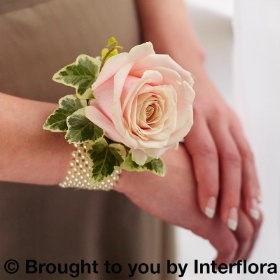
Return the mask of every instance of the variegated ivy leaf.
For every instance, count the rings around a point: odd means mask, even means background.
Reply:
[[[66,121],[67,117],[74,113],[76,111],[86,106],[87,104],[86,100],[82,100],[78,99],[75,95],[67,95],[59,100],[59,106],[47,119],[43,127],[45,130],[49,130],[53,132],[62,132],[67,131],[68,127]]]
[[[140,172],[145,171],[149,171],[160,176],[164,177],[165,175],[165,167],[164,163],[162,159],[148,158],[145,164],[141,166],[142,165],[139,165],[135,162],[132,159],[131,153],[129,153],[127,157],[125,159],[121,166],[122,169],[129,171],[138,171]]]
[[[85,115],[85,108],[82,108],[77,111],[71,115],[67,118],[67,123],[68,129],[65,137],[68,142],[71,143],[81,143],[87,141],[95,141],[104,136],[104,131],[99,127],[90,121]]]
[[[93,162],[92,175],[92,179],[91,183],[94,185],[104,180],[114,172],[116,166],[120,166],[124,160],[126,155],[126,151],[124,147],[120,144],[114,143],[108,145],[107,141],[103,138],[92,145],[92,149],[88,151],[88,153]]]
[[[85,55],[79,55],[74,63],[68,65],[60,70],[53,76],[53,80],[59,83],[76,88],[76,93],[79,99],[89,99],[92,94],[91,86],[95,81],[99,73],[100,64],[101,64],[100,58],[95,58]]]

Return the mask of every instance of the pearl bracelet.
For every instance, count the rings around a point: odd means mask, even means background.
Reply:
[[[88,157],[87,151],[89,147],[88,147],[86,143],[81,144],[74,144],[76,151],[72,152],[72,159],[70,163],[70,167],[67,172],[67,174],[63,182],[59,184],[60,187],[65,188],[73,188],[93,190],[101,190],[108,191],[113,189],[117,182],[122,171],[121,169],[116,169],[110,176],[110,177],[101,182],[96,185],[91,185],[90,180],[91,180],[92,164]]]

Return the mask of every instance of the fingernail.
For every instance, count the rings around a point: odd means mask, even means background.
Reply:
[[[229,212],[228,222],[228,226],[231,230],[235,231],[237,229],[238,221],[238,215],[237,208],[233,207],[232,207]]]
[[[205,210],[205,215],[210,218],[213,218],[215,214],[216,206],[216,198],[214,197],[210,197],[208,200]]]
[[[258,209],[258,203],[256,199],[254,197],[251,201],[251,207],[249,211],[250,211],[250,216],[256,220],[258,220],[260,216],[260,213]]]

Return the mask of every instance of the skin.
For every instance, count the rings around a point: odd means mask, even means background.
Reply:
[[[232,109],[225,102],[218,91],[209,78],[204,68],[205,54],[196,37],[189,19],[187,9],[183,0],[176,0],[176,6],[173,0],[140,0],[137,1],[140,18],[142,22],[142,30],[144,41],[151,41],[157,53],[167,53],[178,63],[193,74],[195,78],[194,88],[196,93],[194,104],[194,124],[192,129],[185,139],[185,146],[191,157],[198,189],[198,201],[200,209],[204,213],[210,197],[215,197],[217,210],[224,224],[227,226],[231,208],[241,209],[245,212],[252,231],[256,233],[261,223],[261,212],[254,202],[258,201],[261,194],[252,152],[245,137],[239,120]],[[250,211],[253,207],[259,215],[258,219],[252,217]]]
[[[193,32],[187,16],[183,1],[178,0],[175,6],[173,0],[142,0],[137,2],[143,30],[144,41],[151,40],[157,53],[169,53],[176,61],[195,75],[196,79],[195,89],[197,94],[194,109],[195,123],[191,132],[185,139],[185,148],[181,145],[178,151],[170,151],[164,155],[167,169],[167,175],[164,179],[148,173],[132,173],[124,172],[115,190],[128,196],[133,202],[146,211],[168,222],[191,230],[195,233],[209,240],[218,252],[217,262],[232,262],[238,259],[248,257],[255,242],[262,221],[261,212],[258,220],[252,219],[249,214],[251,199],[259,196],[259,188],[252,154],[240,128],[240,124],[234,113],[223,100],[218,92],[209,79],[204,69],[204,53]],[[62,133],[51,133],[42,129],[43,124],[49,114],[53,112],[57,105],[18,98],[0,93],[1,114],[0,123],[1,130],[6,132],[0,134],[0,152],[1,156],[0,165],[0,181],[8,181],[47,185],[55,185],[64,180],[67,171],[73,147],[66,142]],[[210,220],[204,213],[209,196],[216,196],[219,214]],[[236,231],[232,232],[227,226],[228,215],[230,207],[236,207],[238,211],[238,226]],[[15,137],[21,141],[9,142]],[[145,179],[145,187],[140,183]],[[18,116],[20,107],[20,119]]]
[[[127,196],[137,205],[151,214],[165,221],[190,230],[204,238],[208,239],[218,251],[217,262],[232,262],[239,258],[245,258],[249,253],[254,242],[253,237],[254,233],[245,215],[240,209],[239,214],[240,226],[234,233],[222,223],[218,215],[211,219],[207,218],[200,210],[197,201],[196,183],[190,156],[182,144],[179,149],[168,151],[163,157],[167,170],[166,177],[162,178],[148,172],[123,172],[115,190]],[[15,97],[0,93],[0,101],[3,108],[7,108],[1,116],[0,121],[0,126],[6,134],[0,133],[0,139],[1,143],[0,148],[1,159],[0,164],[0,181],[7,181],[20,182],[43,185],[56,185],[64,179],[68,168],[73,147],[65,141],[63,133],[51,133],[42,129],[43,124],[47,116],[56,108],[56,104],[34,101]],[[18,141],[9,142],[11,138],[16,134]],[[19,106],[21,110],[21,118],[17,117]]]
[[[29,100],[0,93],[1,114],[0,123],[1,131],[5,131],[5,133],[0,133],[0,156],[0,181],[18,182],[45,185],[54,185],[60,182],[65,178],[71,157],[73,146],[66,142],[62,133],[51,133],[42,129],[44,123],[47,117],[57,108],[57,104]],[[11,141],[11,139],[20,139],[20,141]]]
[[[163,157],[166,164],[166,175],[164,178],[156,176],[148,172],[136,173],[123,172],[115,190],[123,193],[137,205],[151,214],[165,221],[190,230],[196,234],[210,241],[217,251],[216,263],[232,263],[239,259],[243,259],[247,258],[255,241],[255,231],[247,217],[241,209],[239,209],[239,216],[240,226],[234,232],[227,228],[217,214],[212,220],[205,216],[200,210],[197,201],[197,187],[190,156],[182,144],[177,151],[173,150],[167,152]]]

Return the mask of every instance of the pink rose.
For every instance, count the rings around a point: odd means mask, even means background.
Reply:
[[[191,75],[167,55],[163,55],[155,54],[152,44],[150,42],[136,46],[131,49],[129,53],[121,53],[108,59],[92,87],[95,98],[85,110],[87,118],[104,130],[107,137],[117,142],[121,142],[131,149],[132,155],[132,159],[138,164],[143,165],[148,157],[158,158],[168,150],[176,147],[178,143],[189,131],[193,122],[193,115],[192,104],[195,94],[192,87],[193,81]]]

